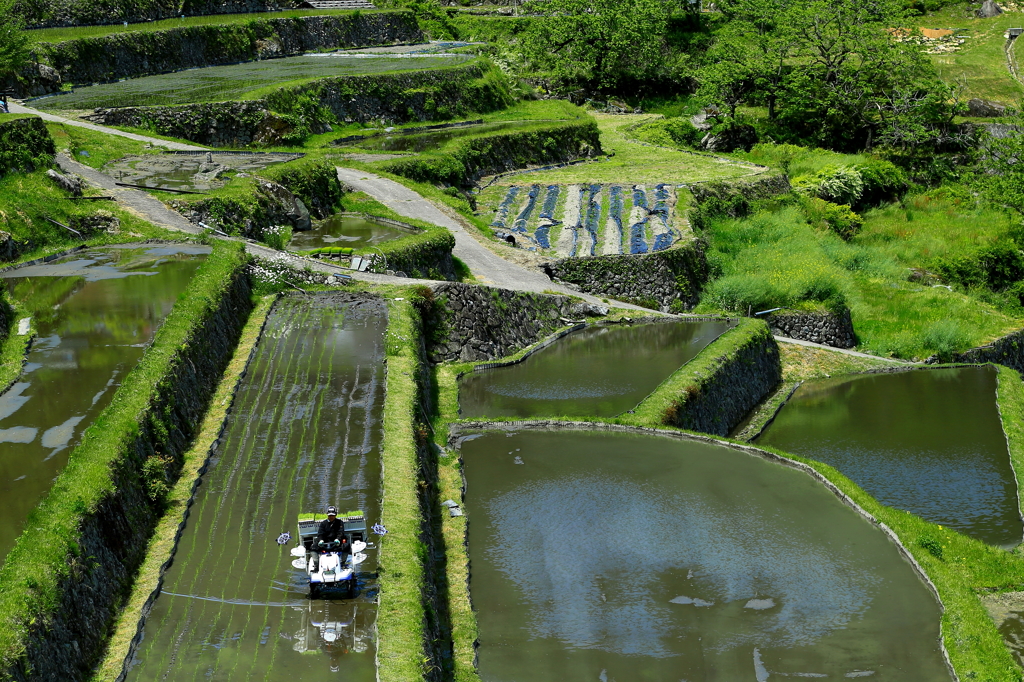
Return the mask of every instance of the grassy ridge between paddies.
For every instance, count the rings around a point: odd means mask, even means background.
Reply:
[[[833,467],[812,460],[768,448],[760,449],[812,467],[869,514],[892,530],[936,586],[945,609],[942,621],[943,640],[959,679],[998,682],[1024,680],[1024,673],[1013,659],[978,595],[983,591],[1004,591],[1024,588],[1024,559],[1020,550],[1013,553],[998,549],[905,512],[884,506]],[[478,627],[469,596],[468,556],[465,545],[468,517],[443,518],[443,536],[447,558],[447,571],[454,649],[455,679],[459,682],[479,682],[475,664]],[[664,411],[693,381],[692,372],[716,362],[736,344],[726,333],[667,380],[633,412],[611,419],[553,419],[557,421],[589,421],[694,433],[663,425]],[[1016,472],[1024,471],[1024,384],[1015,371],[999,366],[999,402]],[[449,424],[458,421],[458,376],[469,364],[443,364],[434,369],[439,408],[434,417],[434,431],[439,445],[445,444]],[[816,358],[788,358],[787,378],[806,378],[827,370],[831,374],[866,369],[858,364],[832,360],[816,369]],[[441,458],[439,496],[459,500],[463,483],[458,457]]]
[[[164,571],[168,568],[185,523],[183,516],[191,502],[200,477],[205,469],[215,444],[223,432],[225,421],[232,407],[236,391],[252,357],[273,304],[277,298],[276,294],[261,297],[251,313],[241,334],[237,348],[211,400],[210,405],[192,445],[184,455],[182,469],[177,481],[171,488],[165,499],[166,512],[159,520],[147,547],[145,560],[138,572],[133,585],[131,594],[117,619],[103,659],[92,677],[92,682],[110,682],[117,679],[122,673],[134,639],[139,631],[144,611],[150,606],[158,590]]]
[[[50,666],[83,672],[95,664],[117,609],[130,590],[130,580],[144,555],[145,541],[164,504],[164,497],[179,470],[181,451],[174,448],[187,445],[190,413],[205,409],[208,394],[202,395],[204,375],[223,370],[209,326],[248,312],[247,306],[231,308],[240,291],[249,291],[244,267],[249,260],[241,244],[218,243],[190,282],[136,367],[127,375],[108,406],[86,432],[48,494],[30,516],[26,529],[0,569],[0,677]],[[191,405],[175,402],[175,392],[189,386]],[[231,328],[225,328],[222,345],[234,346]],[[74,639],[79,645],[73,650],[52,645]],[[124,519],[111,527],[111,518]],[[240,329],[245,319],[235,321]]]
[[[421,371],[420,342],[421,324],[406,294],[388,297],[389,320],[386,341],[387,373],[382,454],[382,480],[383,494],[381,517],[389,533],[379,538],[379,575],[380,593],[377,622],[378,642],[377,647],[378,679],[384,682],[407,682],[423,678],[430,664],[425,652],[424,546],[421,541],[422,521],[418,489],[420,473],[418,446],[421,440],[417,433],[419,396],[418,377]]]

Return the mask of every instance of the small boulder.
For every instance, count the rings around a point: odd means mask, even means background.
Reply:
[[[118,218],[107,210],[100,210],[90,215],[72,218],[71,223],[71,227],[79,232],[84,236],[88,236],[102,231],[111,234],[116,234],[120,232],[120,222]]]
[[[968,112],[971,117],[1000,117],[1006,114],[1006,105],[996,102],[977,98],[973,98],[968,101]]]
[[[993,0],[985,0],[981,6],[976,12],[976,15],[980,18],[992,18],[1001,15],[1003,12],[1002,8]]]
[[[734,124],[717,134],[707,133],[700,143],[701,148],[708,151],[730,152],[740,149],[747,151],[758,141],[756,130],[750,124]]]
[[[609,311],[609,307],[605,305],[586,302],[575,303],[570,309],[570,313],[573,317],[586,316],[606,316]]]
[[[73,196],[82,196],[82,180],[76,176],[67,175],[51,169],[47,171],[47,176],[60,188],[68,192]]]

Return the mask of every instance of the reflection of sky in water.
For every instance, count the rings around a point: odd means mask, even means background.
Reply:
[[[730,609],[741,621],[748,613],[749,626],[738,623],[728,633],[714,630],[701,632],[705,649],[723,651],[745,645],[788,647],[811,644],[833,630],[840,629],[866,611],[877,579],[823,547],[816,547],[794,533],[791,526],[781,531],[757,506],[714,506],[631,482],[593,477],[565,478],[529,484],[496,497],[487,505],[496,530],[488,558],[536,605],[529,628],[531,637],[559,639],[576,648],[594,648],[625,655],[636,654],[659,657],[676,655],[661,639],[684,636],[673,609],[697,607],[670,603],[675,594],[661,595],[663,574],[686,566],[693,571],[695,591],[690,597],[714,603],[700,610]],[[603,602],[602,585],[611,582],[628,597],[613,607]],[[742,609],[750,599],[771,597],[778,611]],[[522,542],[525,529],[530,533],[529,548]]]
[[[555,381],[541,383],[525,382],[516,384],[510,383],[498,383],[487,386],[488,392],[508,397],[552,400],[624,395],[634,390],[634,385],[627,383],[611,384],[603,382],[599,383],[585,384]]]

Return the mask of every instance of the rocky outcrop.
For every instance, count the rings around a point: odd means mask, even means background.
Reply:
[[[631,302],[669,312],[678,312],[691,309],[697,304],[701,290],[708,277],[708,268],[703,241],[696,240],[670,250],[646,254],[593,256],[563,259],[547,264],[544,271],[553,279],[569,283],[590,294]]]
[[[103,232],[110,234],[115,234],[120,232],[120,222],[119,218],[110,212],[105,210],[99,210],[94,213],[82,216],[76,216],[71,219],[71,227],[81,233],[84,237],[88,237]]]
[[[83,191],[82,179],[71,175],[66,175],[52,169],[47,171],[47,176],[59,187],[73,196],[77,197],[82,195]]]
[[[574,305],[579,302],[567,296],[528,293],[474,285],[451,283],[438,285],[434,291],[433,310],[424,315],[429,330],[426,335],[429,360],[434,363],[453,360],[474,361],[494,359],[510,355],[536,342],[565,324],[565,320],[574,314]]]
[[[212,197],[193,201],[183,200],[170,201],[170,205],[194,224],[214,228],[226,233],[261,240],[269,229],[285,226],[295,230],[308,230],[311,226],[310,214],[302,201],[286,188],[279,184],[262,178],[255,178],[252,195],[246,196]]]
[[[974,117],[998,117],[1006,115],[1007,108],[1005,104],[977,98],[973,98],[968,101],[968,115]]]
[[[45,92],[58,91],[61,80],[81,85],[176,71],[193,68],[258,60],[302,54],[307,51],[422,41],[423,37],[414,15],[406,10],[340,15],[253,19],[242,24],[193,26],[157,31],[142,31],[71,40],[54,44],[41,44],[39,48],[58,86]]]
[[[1003,12],[1002,8],[993,0],[984,0],[980,8],[976,11],[976,15],[980,18],[992,18],[1001,15]]]
[[[264,100],[234,102],[202,103],[179,106],[130,107],[96,110],[85,118],[90,121],[105,125],[115,125],[144,128],[150,128],[161,134],[215,147],[244,147],[252,144],[261,145],[278,144],[293,128],[292,124],[270,113]]]
[[[723,436],[728,435],[737,424],[780,383],[782,374],[778,346],[766,324],[759,320],[745,319],[736,327],[721,336],[681,370],[685,378],[678,395],[662,416],[665,424],[695,431]]]
[[[816,343],[838,348],[852,348],[857,344],[849,309],[845,309],[838,314],[830,312],[808,312],[783,310],[764,317],[774,335]]]

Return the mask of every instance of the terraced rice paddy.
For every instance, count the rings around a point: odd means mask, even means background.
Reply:
[[[448,128],[416,134],[404,134],[399,130],[391,134],[369,137],[363,140],[351,140],[341,144],[346,147],[355,147],[361,149],[377,151],[418,153],[440,148],[452,140],[489,133],[504,132],[537,125],[542,120],[529,120],[525,121],[503,121]]]
[[[328,504],[365,511],[370,524],[380,519],[380,447],[385,377],[383,337],[388,319],[382,300],[343,294],[320,295],[282,298],[275,304],[234,403],[225,432],[201,485],[161,594],[146,622],[144,636],[130,667],[129,680],[276,680],[317,679],[333,670],[344,670],[344,680],[375,680],[376,551],[371,548],[359,574],[359,596],[348,601],[309,600],[305,573],[291,566],[290,545],[275,542],[282,531],[296,535],[296,514],[324,510]]]
[[[235,175],[240,172],[251,173],[274,165],[301,158],[302,154],[276,153],[272,152],[256,153],[216,152],[173,152],[169,153],[123,157],[104,166],[103,171],[120,182],[151,187],[202,191],[222,187]]]
[[[667,249],[683,235],[683,224],[678,225],[674,209],[677,201],[675,186],[663,183],[652,185],[595,184],[496,186],[485,191],[480,202],[483,206],[493,206],[494,218],[490,225],[495,230],[510,232],[523,247],[561,258],[613,254],[641,254]]]
[[[653,391],[666,379],[729,328],[730,324],[724,321],[698,321],[619,326],[595,326],[570,334],[514,365],[471,373],[461,379],[459,387],[460,410],[463,417],[613,416],[633,408]]]
[[[724,446],[662,437],[603,432],[528,432],[487,433],[462,443],[469,525],[470,587],[479,625],[479,672],[485,682],[520,680],[543,682],[675,680],[720,681],[804,678],[951,681],[939,644],[940,607],[934,596],[886,535],[806,474]]]
[[[996,370],[991,367],[967,367],[947,369],[923,370],[809,382],[802,385],[756,442],[831,464],[884,504],[904,510],[997,546],[1011,547],[1020,543],[1024,530],[1018,506],[1017,487],[996,403]]]
[[[148,344],[210,249],[202,246],[169,245],[152,247],[111,247],[86,251],[46,264],[27,267],[5,273],[0,280],[15,299],[22,301],[31,313],[37,334],[23,371],[14,385],[0,397],[0,519],[0,563],[5,558],[23,529],[29,513],[47,492],[83,433],[107,405],[126,374],[137,364]]]
[[[425,56],[413,58],[407,56],[326,54],[301,56],[195,69],[79,88],[70,94],[44,98],[33,102],[34,107],[45,110],[78,110],[129,106],[174,105],[189,103],[251,99],[256,91],[272,86],[294,84],[319,78],[375,74],[389,71],[435,69],[462,63],[471,56]]]
[[[340,247],[360,249],[409,235],[413,232],[385,225],[356,216],[338,215],[331,217],[307,231],[295,232],[288,246],[289,250],[304,250],[327,247]]]

